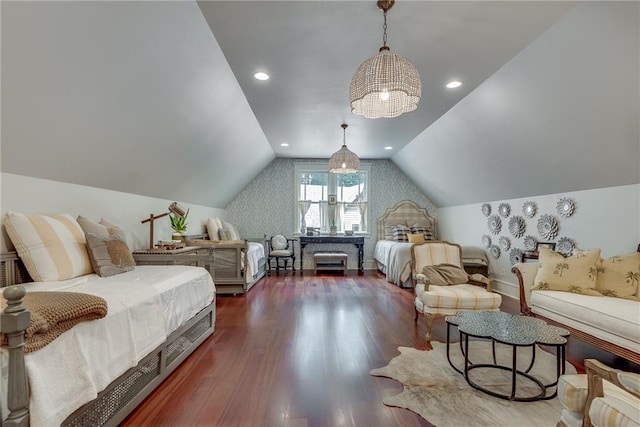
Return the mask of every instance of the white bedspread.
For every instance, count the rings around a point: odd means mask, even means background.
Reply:
[[[60,282],[40,282],[24,284],[28,291],[62,291],[87,293],[103,297],[108,303],[108,313],[105,318],[81,323],[63,334],[43,349],[27,354],[25,360],[31,392],[30,407],[32,426],[47,426],[58,425],[80,406],[96,398],[98,393],[124,372],[135,365],[161,343],[182,324],[212,302],[215,295],[215,289],[212,278],[206,270],[199,267],[177,266],[138,266],[135,270],[105,278],[93,274]],[[6,396],[8,358],[6,349],[1,349],[2,395]],[[7,416],[6,397],[2,401],[3,416]]]
[[[259,271],[260,261],[265,258],[264,245],[258,242],[247,242],[247,268],[245,276],[245,280],[247,284],[251,283],[254,279],[255,274]]]
[[[381,240],[376,243],[374,253],[374,257],[378,263],[384,265],[383,273],[385,273],[388,282],[401,286],[411,287],[411,249],[412,243],[389,241],[391,240]]]

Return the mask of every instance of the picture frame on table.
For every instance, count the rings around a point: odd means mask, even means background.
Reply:
[[[536,247],[536,252],[539,252],[541,248],[545,247],[551,249],[551,250],[555,250],[556,244],[555,242],[537,242]]]
[[[328,203],[331,207],[331,205],[336,205],[337,203],[337,195],[333,194],[332,195],[328,195]]]

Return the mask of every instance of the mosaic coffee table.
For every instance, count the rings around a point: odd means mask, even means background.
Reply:
[[[511,314],[498,311],[486,311],[482,312],[460,312],[453,316],[446,317],[447,329],[447,357],[450,364],[457,372],[463,374],[468,384],[474,388],[499,398],[515,401],[532,401],[552,399],[556,396],[558,379],[565,371],[566,342],[570,332],[565,329],[550,325],[539,319],[532,317]],[[511,373],[511,392],[507,394],[500,393],[479,385],[469,378],[469,371],[478,368],[487,368],[507,371]],[[555,381],[549,384],[543,384],[541,380],[529,374],[535,363],[536,349],[536,344],[556,347],[556,376]],[[483,338],[492,340],[493,364],[472,364],[469,359],[469,337]],[[450,329],[452,325],[457,326],[460,336],[460,346],[464,359],[464,369],[457,368],[452,362],[449,354],[450,346]],[[525,377],[539,387],[541,392],[537,395],[523,397],[517,395],[517,376]],[[511,366],[500,365],[496,361],[495,342],[512,346],[512,361]],[[532,347],[532,354],[530,363],[526,370],[519,370],[517,366],[517,350],[521,347]],[[554,387],[553,393],[548,394],[548,389]]]

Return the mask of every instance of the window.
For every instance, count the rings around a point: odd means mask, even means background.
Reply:
[[[338,232],[353,230],[357,233],[368,232],[367,209],[369,186],[370,165],[363,164],[359,172],[351,174],[335,174],[328,172],[328,163],[296,163],[294,168],[296,204],[295,209],[295,230],[305,233],[307,227],[318,229],[322,232],[329,232],[332,225],[336,226]]]

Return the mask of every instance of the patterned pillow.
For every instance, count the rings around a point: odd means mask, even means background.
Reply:
[[[134,259],[125,241],[118,235],[104,236],[91,233],[86,233],[87,246],[91,263],[95,273],[102,277],[106,277],[133,270],[136,264]]]
[[[640,281],[640,252],[633,252],[625,255],[616,256],[606,259],[600,259],[597,265],[597,276],[596,289],[604,295],[615,297],[630,297],[635,296],[638,291],[638,285]]]
[[[596,249],[588,251],[574,250],[574,254],[570,257],[565,258],[563,255],[548,248],[541,248],[539,255],[539,262],[537,271],[532,289],[543,290],[552,290],[563,291],[591,295],[600,295],[595,289],[597,273],[596,272],[596,264],[600,256],[600,249]]]
[[[415,234],[420,233],[424,234],[425,239],[428,240],[434,240],[434,237],[432,232],[430,228],[429,227],[421,226],[417,224],[415,224],[409,229],[411,229],[411,233]]]
[[[393,231],[393,227],[400,226],[407,226],[406,222],[398,222],[397,220],[392,222],[388,221],[384,221],[384,230],[385,240],[394,240]]]
[[[410,231],[409,227],[402,225],[397,225],[392,228],[393,234],[393,240],[399,242],[408,242],[408,235]]]
[[[76,220],[70,214],[50,215],[29,215],[13,212],[7,212],[4,221],[7,232],[29,274],[34,281],[49,281],[64,280],[92,273],[92,269],[87,250],[84,232]]]

